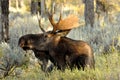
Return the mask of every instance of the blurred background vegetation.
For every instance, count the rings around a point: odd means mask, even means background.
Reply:
[[[0,0],[0,17],[1,15],[0,22],[0,78],[4,80],[34,80],[81,80],[119,80],[120,78],[120,0]],[[61,8],[63,12],[61,17],[65,18],[71,14],[77,15],[79,18],[79,23],[80,23],[79,27],[72,29],[68,35],[66,36],[73,39],[78,40],[83,40],[89,43],[92,47],[94,51],[96,66],[95,70],[92,70],[88,69],[84,71],[79,70],[75,69],[76,70],[71,71],[67,68],[64,73],[60,71],[55,69],[50,73],[47,74],[42,71],[39,64],[32,51],[27,52],[27,55],[22,49],[18,47],[18,39],[23,35],[30,33],[41,33],[41,31],[39,28],[37,17],[37,12],[39,11],[42,18],[41,19],[41,23],[43,27],[47,30],[51,30],[53,28],[52,27],[48,20],[46,15],[45,10],[49,10],[53,8],[52,6],[55,6],[55,13],[54,17],[57,22],[58,18]],[[46,6],[43,4],[45,2]]]

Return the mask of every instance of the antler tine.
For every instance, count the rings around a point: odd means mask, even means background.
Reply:
[[[60,12],[59,22],[58,20],[57,24],[59,24],[59,23],[62,19],[62,13]]]
[[[56,24],[53,18],[53,14],[48,13],[49,19],[50,22],[53,27],[53,30]]]
[[[62,19],[62,9],[60,12],[60,16],[58,22],[56,24],[53,18],[53,14],[55,13],[54,10],[55,12],[54,8],[55,10],[55,6],[56,5],[52,6],[53,7],[51,11],[51,14],[49,14],[49,19],[53,27],[53,32],[52,30],[53,33],[56,32],[58,24],[59,24]]]
[[[42,28],[41,23],[41,19],[39,13],[39,11],[37,15],[39,26],[39,27],[43,33],[44,32],[46,31]]]
[[[59,20],[57,23],[58,25],[62,19],[63,8],[63,4],[61,5],[62,7],[60,11],[60,15]]]
[[[53,31],[51,32],[55,32],[56,30],[56,24],[53,18],[53,16],[55,12],[54,13],[55,9],[54,11],[55,6],[54,3],[51,7],[53,8],[49,11],[51,12],[47,12],[49,19],[50,22],[53,27]]]

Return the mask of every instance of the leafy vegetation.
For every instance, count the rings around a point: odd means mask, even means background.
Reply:
[[[81,80],[79,79],[84,80],[112,80],[110,79],[115,80],[119,80],[120,78],[120,69],[119,71],[120,66],[119,66],[120,64],[119,59],[120,61],[120,56],[118,54],[120,53],[116,52],[113,52],[113,54],[101,55],[99,55],[95,56],[96,63],[95,67],[96,66],[95,70],[86,69],[85,71],[80,70],[76,69],[75,68],[72,72],[70,69],[66,69],[65,72],[60,71],[55,69],[50,73],[47,74],[46,72],[46,74],[40,70],[42,69],[39,68],[39,66],[35,66],[32,68],[23,69],[21,75],[17,76],[9,76],[5,78],[5,80],[9,79],[14,80],[22,80],[20,79],[29,80],[27,79],[32,80],[54,80],[52,79],[57,80]]]
[[[119,47],[119,28],[118,24],[114,24],[115,27],[111,27],[114,25],[110,25],[103,27],[105,28],[95,26],[94,28],[88,27],[82,27],[74,29],[69,33],[68,37],[70,37],[74,39],[81,39],[86,41],[90,43],[95,53],[95,58],[96,66],[95,70],[85,69],[87,70],[83,71],[75,69],[72,72],[70,69],[66,69],[65,72],[60,71],[55,69],[50,73],[47,74],[41,71],[40,67],[37,62],[34,61],[35,58],[33,57],[31,52],[28,53],[29,57],[30,57],[30,61],[28,61],[28,63],[20,67],[17,67],[9,76],[4,79],[7,80],[9,79],[14,80],[22,80],[20,79],[29,80],[34,80],[32,79],[39,80],[78,80],[80,79],[85,80],[106,80],[115,79],[115,80],[120,78],[120,69],[119,71],[120,66],[119,66],[120,64],[119,59],[120,61],[119,52],[119,48],[118,49],[112,44],[110,49],[109,47],[109,52],[104,52],[107,53],[111,53],[109,54],[102,55],[104,54],[102,54],[104,50],[104,46],[111,44],[111,40],[113,40],[116,38],[118,39],[117,46]],[[17,60],[21,62],[22,59],[23,61],[24,56],[20,54],[26,54],[17,46],[18,38],[21,36],[25,34],[32,33],[36,33],[40,32],[40,30],[37,23],[36,24],[37,19],[36,16],[31,17],[29,14],[26,16],[20,14],[20,15],[17,14],[15,19],[13,19],[13,24],[10,28],[10,34],[11,40],[10,38],[9,46],[12,52],[12,54],[16,54],[16,56]],[[45,21],[46,22],[45,26],[49,25],[49,21]],[[10,20],[11,19],[15,16],[10,16]],[[92,29],[95,32],[91,32]],[[97,35],[98,39],[95,39]],[[7,50],[9,54],[9,50]],[[44,22],[44,20],[42,21]],[[3,45],[5,45],[4,43]],[[5,47],[3,48],[5,49]],[[94,41],[95,40],[97,41]],[[113,44],[113,41],[112,42]]]
[[[120,23],[120,10],[118,4],[116,4],[117,6],[117,10],[119,11],[113,11],[115,12],[109,15],[108,17],[102,16],[102,18],[99,22],[96,18],[95,22],[95,26],[92,28],[88,26],[82,26],[72,30],[71,31],[67,36],[73,39],[83,40],[89,43],[92,47],[94,51],[96,65],[95,63],[95,70],[87,69],[84,71],[75,69],[72,71],[69,69],[67,69],[63,72],[55,69],[50,73],[45,73],[42,71],[41,70],[39,64],[38,64],[36,59],[31,51],[26,54],[23,50],[18,47],[18,40],[20,36],[30,33],[40,33],[41,31],[38,26],[37,17],[38,16],[32,16],[28,13],[25,14],[15,13],[10,12],[9,18],[10,20],[10,37],[9,44],[5,43],[4,42],[0,44],[0,67],[1,69],[2,62],[3,60],[5,65],[6,64],[5,59],[4,61],[6,55],[9,55],[9,57],[7,58],[10,64],[14,63],[14,61],[16,65],[14,66],[17,66],[11,74],[3,79],[4,80],[50,80],[119,80],[120,78],[120,48]],[[48,20],[44,19],[42,19],[42,25],[44,25],[44,28],[48,29],[49,27],[51,30],[51,26]],[[84,18],[83,15],[80,15],[80,22],[84,22]],[[4,75],[4,71],[0,70],[0,77]],[[62,15],[65,17],[69,14],[66,13]],[[54,18],[57,19],[57,15],[56,14]],[[110,22],[110,18],[111,17],[112,17],[112,20]],[[12,72],[10,71],[14,68],[12,68],[8,71]],[[99,23],[105,25],[99,25]],[[82,7],[83,9],[83,4]],[[17,65],[16,63],[17,61]]]

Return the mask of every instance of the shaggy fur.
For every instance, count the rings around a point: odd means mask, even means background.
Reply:
[[[85,67],[88,66],[91,68],[94,68],[94,64],[95,64],[93,52],[90,46],[86,42],[79,40],[73,40],[69,38],[65,37],[61,37],[60,35],[53,33],[55,34],[48,32],[47,33],[39,34],[31,34],[25,35],[20,38],[19,43],[20,47],[24,48],[23,49],[27,48],[28,50],[28,48],[34,51],[36,56],[36,57],[41,58],[41,57],[45,59],[50,59],[58,69],[63,70],[68,66],[69,67],[72,69],[75,67],[78,67],[76,68],[81,69],[82,67],[83,71]],[[39,52],[43,51],[46,57],[38,56],[36,53],[36,51],[41,51]],[[23,40],[24,42],[21,41]],[[26,41],[28,42],[25,42]]]

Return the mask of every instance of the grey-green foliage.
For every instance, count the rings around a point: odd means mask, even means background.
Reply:
[[[14,76],[5,77],[7,78],[5,80],[11,79],[12,80],[34,80],[32,79],[37,80],[54,80],[52,79],[57,80],[118,80],[120,79],[119,74],[120,76],[120,68],[119,70],[120,66],[119,67],[120,63],[120,57],[118,52],[112,52],[115,54],[100,55],[96,55],[95,58],[96,62],[95,67],[96,65],[95,70],[91,69],[87,69],[83,71],[82,70],[74,69],[72,71],[69,69],[65,69],[65,71],[64,72],[59,70],[55,69],[50,73],[46,74],[39,69],[39,67],[35,67],[24,73],[23,73],[21,77],[17,78],[15,77],[17,76],[12,77]]]
[[[13,26],[10,26],[10,32],[9,30],[10,36],[10,38],[9,43],[5,43],[5,42],[0,43],[0,51],[1,49],[0,53],[1,51],[0,56],[0,78],[8,76],[11,72],[13,72],[15,68],[21,66],[25,64],[25,65],[28,64],[29,60],[29,54],[25,54],[27,53],[21,49],[18,45],[18,41],[21,36],[29,33],[39,33],[39,28],[37,24],[36,23],[37,19],[36,21],[36,17],[34,18],[35,17],[31,17],[28,15],[15,14],[15,16],[14,16],[10,14],[10,21],[12,20],[14,24]]]
[[[118,47],[120,46],[119,42],[120,42],[118,38],[119,38],[120,30],[119,21],[113,24],[112,23],[108,23],[104,22],[105,26],[104,24],[104,27],[99,26],[97,23],[97,22],[96,20],[94,27],[92,28],[89,26],[85,26],[79,27],[75,29],[74,29],[68,34],[68,38],[69,36],[70,38],[79,40],[80,39],[85,41],[89,43],[93,48],[95,52],[95,53],[99,53],[104,51],[105,47],[108,47],[113,45],[114,47]],[[116,18],[118,19],[117,16]]]
[[[0,78],[3,77],[5,77],[12,73],[16,67],[24,65],[22,64],[26,62],[27,62],[27,58],[25,58],[25,56],[23,54],[22,49],[20,52],[20,49],[16,48],[15,50],[15,47],[13,51],[13,49],[11,49],[10,45],[4,42],[0,44],[0,48],[2,49],[2,54],[1,52],[2,55],[0,59]]]
[[[24,15],[16,13],[11,13],[9,17],[10,18],[10,22],[14,25],[10,26],[10,37],[9,44],[5,43],[0,44],[0,49],[4,49],[3,50],[2,52],[4,57],[0,58],[0,60],[6,61],[4,59],[6,55],[10,61],[9,62],[10,64],[14,64],[18,66],[22,65],[26,60],[28,58],[25,58],[24,53],[25,53],[18,45],[18,41],[21,36],[26,34],[33,33],[41,33],[40,29],[39,28],[38,23],[37,16],[31,16],[28,14]],[[98,54],[104,51],[105,48],[106,50],[106,47],[111,46],[115,39],[117,38],[118,40],[118,42],[116,42],[116,45],[112,45],[115,47],[120,45],[119,42],[119,36],[120,32],[119,21],[115,24],[109,23],[104,23],[107,24],[103,27],[99,26],[96,20],[95,25],[92,29],[90,26],[85,26],[79,27],[75,29],[72,30],[68,35],[68,37],[73,38],[71,39],[83,40],[89,43],[92,47],[95,53],[99,53]],[[47,29],[47,27],[51,26],[48,20],[44,19],[42,19],[42,24],[45,29]],[[116,17],[117,19],[115,20],[119,20],[119,17]],[[84,18],[81,18],[82,21],[84,21]],[[53,17],[56,19],[57,19],[57,16]],[[62,17],[66,17],[68,15],[66,15]],[[119,14],[117,15],[119,16]],[[6,62],[5,63],[6,65]]]

